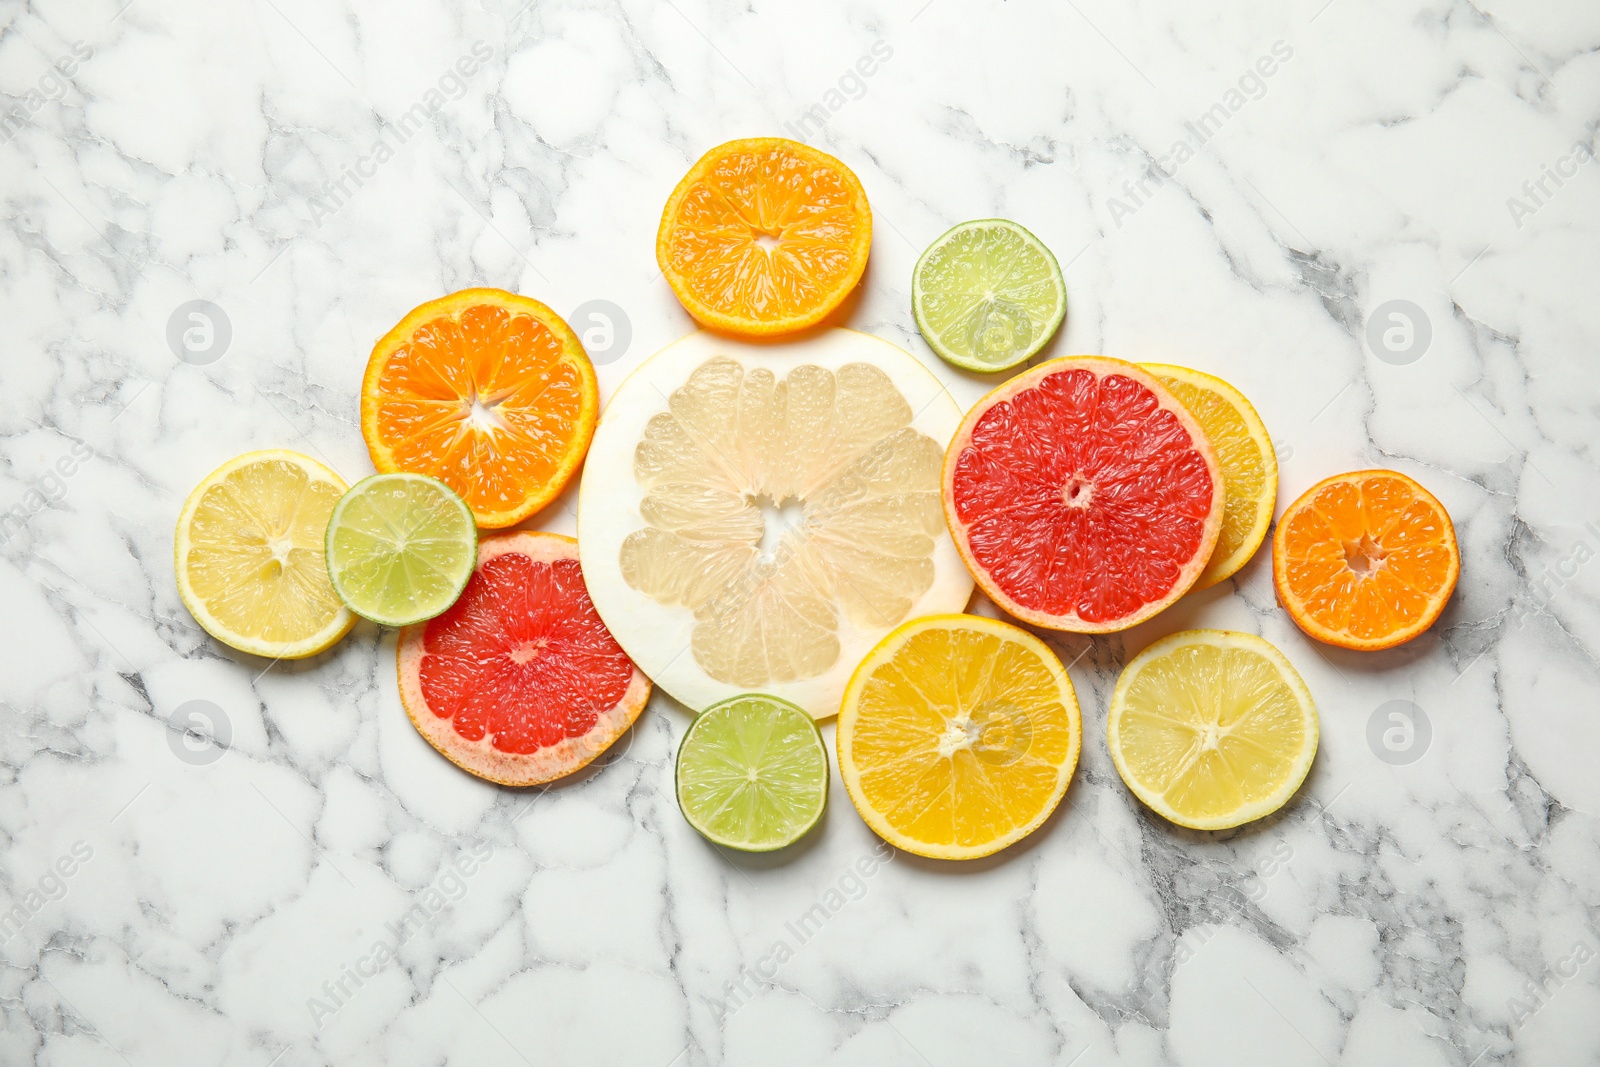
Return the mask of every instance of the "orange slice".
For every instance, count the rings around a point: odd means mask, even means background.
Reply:
[[[707,152],[682,179],[667,201],[657,238],[657,259],[666,279],[688,312],[702,324],[742,335],[770,335],[795,331],[817,323],[842,302],[863,275],[871,242],[871,213],[865,193],[854,173],[835,157],[782,137],[730,141]]]
[[[599,403],[595,372],[576,335],[558,315],[540,301],[496,289],[467,289],[418,306],[376,344],[361,389],[361,431],[378,472],[407,472],[438,477],[465,500],[480,528],[506,527],[526,519],[559,495],[580,464],[596,425]]]
[[[1315,485],[1293,503],[1279,522],[1273,544],[1274,580],[1280,602],[1304,633],[1318,640],[1350,649],[1379,650],[1405,643],[1427,629],[1440,614],[1456,584],[1461,564],[1452,521],[1440,502],[1412,478],[1390,470],[1366,470],[1335,475]]]

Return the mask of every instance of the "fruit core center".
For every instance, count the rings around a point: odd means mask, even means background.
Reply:
[[[781,242],[781,238],[779,234],[763,230],[752,229],[752,236],[754,243],[759,247],[770,254],[776,250]]]
[[[749,502],[760,510],[764,531],[757,547],[762,559],[770,562],[776,559],[779,553],[779,547],[790,533],[801,528],[804,523],[804,506],[797,498],[789,497],[776,502],[769,495],[760,495],[749,498]]]
[[[268,537],[266,545],[270,554],[269,566],[274,576],[282,573],[287,567],[293,545],[286,536],[281,536]]]
[[[522,642],[508,653],[514,664],[522,665],[534,659],[545,647],[547,642],[543,639]]]
[[[1206,724],[1200,730],[1200,743],[1203,750],[1213,751],[1218,749],[1220,740],[1225,732],[1222,728],[1215,724]]]
[[[1347,566],[1359,576],[1363,578],[1372,577],[1384,563],[1387,553],[1367,534],[1363,534],[1359,541],[1345,541],[1344,546],[1344,553]]]
[[[1064,505],[1069,508],[1084,509],[1088,508],[1093,497],[1094,487],[1092,483],[1080,473],[1070,477],[1062,489],[1062,500]]]
[[[508,428],[498,409],[502,397],[486,397],[474,391],[467,404],[462,417],[469,427],[480,432],[490,434]]]
[[[958,751],[971,749],[981,733],[981,727],[966,714],[962,713],[949,720],[937,743],[938,754],[943,758],[950,758]]]

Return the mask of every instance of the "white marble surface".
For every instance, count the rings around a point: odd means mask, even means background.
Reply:
[[[65,1065],[636,1064],[1594,1064],[1600,1056],[1600,717],[1600,458],[1599,166],[1586,160],[1600,111],[1600,8],[1590,0],[1298,0],[1217,5],[1167,0],[821,0],[811,3],[355,0],[12,0],[0,3],[0,319],[5,333],[0,415],[0,733],[1,1063]],[[985,384],[938,367],[908,313],[909,273],[919,249],[954,221],[1000,214],[1023,222],[1054,248],[1066,270],[1071,312],[1055,349],[1187,363],[1228,376],[1258,403],[1284,458],[1280,506],[1328,472],[1391,465],[1422,479],[1456,515],[1465,560],[1457,596],[1434,631],[1397,652],[1358,656],[1311,645],[1276,608],[1266,563],[1120,637],[1055,640],[1086,705],[1085,756],[1062,811],[1019,848],[958,869],[877,851],[838,785],[823,829],[789,855],[739,861],[706,846],[680,818],[667,785],[684,710],[659,697],[603,767],[542,794],[517,794],[465,778],[418,739],[396,702],[392,638],[366,626],[316,661],[268,666],[210,642],[182,609],[172,584],[171,525],[185,493],[213,466],[243,450],[286,445],[325,458],[351,478],[370,470],[356,425],[358,380],[372,341],[417,302],[472,283],[513,287],[569,312],[592,299],[624,308],[632,342],[601,368],[603,386],[690,327],[652,259],[659,206],[693,157],[724,138],[782,131],[819,106],[803,134],[857,170],[878,223],[869,275],[841,321],[909,347],[969,403]],[[1323,744],[1307,788],[1280,818],[1229,836],[1178,832],[1138,808],[1104,752],[1104,705],[1122,661],[1158,635],[1198,623],[1260,631],[1292,656],[1322,707]],[[213,363],[180,363],[165,339],[173,310],[201,298],[224,309],[232,340]],[[1389,300],[1412,301],[1430,326],[1426,351],[1374,356],[1368,317]],[[1407,764],[1367,736],[1391,700],[1426,712]],[[187,742],[168,723],[192,700],[218,709],[225,747]],[[826,918],[804,941],[788,926],[820,902]],[[570,504],[541,523],[570,530]]]

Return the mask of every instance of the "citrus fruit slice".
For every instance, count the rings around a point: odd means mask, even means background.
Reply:
[[[1155,377],[1133,364],[1099,356],[1071,356],[1048,361],[1009,380],[971,407],[949,447],[944,468],[944,506],[955,543],[980,586],[1003,609],[1032,624],[1067,631],[1106,632],[1124,629],[1154,615],[1186,592],[1204,569],[1219,536],[1225,491],[1216,455],[1196,420]]]
[[[988,219],[962,223],[947,231],[923,252],[913,272],[912,307],[920,331],[934,352],[951,364],[971,371],[994,372],[1014,367],[1038,352],[1057,331],[1066,313],[1066,292],[1060,269],[1050,250],[1024,227],[1006,220]]]
[[[647,701],[652,686],[607,632],[587,595],[574,539],[550,533],[518,532],[485,538],[479,544],[478,565],[459,600],[441,616],[402,630],[397,651],[400,696],[415,727],[434,748],[468,772],[502,785],[525,786],[546,782],[579,770],[601,754],[632,725]]]
[[[1279,521],[1273,544],[1274,580],[1279,601],[1304,633],[1320,641],[1356,650],[1379,650],[1402,644],[1426,630],[1439,616],[1455,587],[1460,571],[1460,556],[1453,524],[1443,505],[1414,479],[1390,470],[1366,470],[1335,475],[1317,484],[1292,503]]]
[[[327,649],[352,629],[356,617],[340,602],[328,578],[322,544],[329,517],[347,486],[337,473],[307,456],[287,450],[265,450],[241,455],[217,468],[194,489],[180,512],[175,537],[175,573],[180,598],[198,623],[214,638],[240,651],[277,659],[304,658]]]
[[[687,821],[711,842],[742,851],[761,852],[782,848],[799,839],[819,821],[825,806],[829,777],[828,759],[821,735],[811,716],[789,702],[758,694],[735,697],[707,708],[694,719],[679,748],[675,772],[677,799]]]
[[[410,625],[439,615],[458,599],[477,562],[477,532],[472,513],[459,496],[435,478],[412,474],[377,474],[361,480],[337,502],[326,529],[327,570],[337,595],[352,611],[378,624],[394,627]]]
[[[1256,635],[1216,630],[1189,630],[1161,639],[1136,656],[1125,668],[1114,691],[1107,721],[1107,742],[1117,770],[1131,791],[1148,807],[1170,821],[1193,829],[1214,830],[1234,827],[1274,812],[1294,794],[1308,773],[1317,748],[1320,727],[1314,703],[1302,679],[1280,651]]]
[[[871,243],[872,217],[864,190],[851,170],[836,158],[794,141],[777,137],[729,141],[705,153],[673,190],[663,212],[656,245],[657,260],[668,283],[690,314],[702,324],[742,335],[767,335],[790,332],[815,324],[837,307],[857,284],[865,268]]]
[[[891,633],[860,662],[843,697],[836,736],[840,775],[858,812],[873,830],[896,847],[936,859],[969,859],[991,854],[1029,835],[1052,813],[1069,786],[1079,755],[1082,728],[1073,684],[1057,657],[1038,638],[1011,624],[971,615],[935,615],[912,620]]]
[[[753,690],[791,701],[818,718],[835,715],[849,673],[867,650],[907,617],[964,608],[973,586],[946,531],[939,503],[939,472],[944,449],[960,412],[937,379],[904,350],[864,334],[836,328],[783,346],[752,344],[701,331],[673,344],[639,366],[610,399],[585,465],[579,497],[578,525],[584,572],[597,609],[624,648],[660,686],[694,711]]]
[[[1259,548],[1272,524],[1277,490],[1277,461],[1271,439],[1257,412],[1244,395],[1223,379],[1185,367],[1149,363],[1140,365],[1159,379],[1195,418],[1216,453],[1225,490],[1223,519],[1215,549],[1192,589],[1199,590],[1217,584],[1239,571]]]
[[[377,343],[367,365],[361,395],[361,429],[373,462],[379,472],[410,472],[438,477],[468,503],[480,527],[498,528],[521,522],[557,496],[578,468],[595,426],[599,404],[595,372],[576,335],[559,316],[541,302],[497,289],[468,289],[418,306]]]

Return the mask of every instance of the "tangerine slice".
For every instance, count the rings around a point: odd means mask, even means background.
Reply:
[[[1460,572],[1460,555],[1452,522],[1441,502],[1413,479],[1391,470],[1365,470],[1335,475],[1318,483],[1291,504],[1278,524],[1273,543],[1274,581],[1279,601],[1304,633],[1320,641],[1356,650],[1383,650],[1413,639],[1437,619],[1454,589]]]
[[[769,335],[790,332],[815,324],[836,308],[856,285],[865,269],[871,242],[871,213],[863,187],[851,170],[836,158],[783,137],[729,141],[707,152],[685,175],[666,202],[657,238],[657,260],[668,283],[690,314],[705,325],[743,335]]]
[[[435,749],[468,772],[503,785],[524,786],[542,783],[578,771],[603,752],[633,724],[649,697],[651,685],[609,633],[595,611],[584,584],[575,539],[549,533],[519,532],[481,540],[478,565],[456,605],[433,620],[402,630],[397,651],[399,686],[403,705],[416,728]]]
[[[467,289],[418,306],[376,344],[367,366],[361,396],[362,433],[377,471],[418,473],[439,478],[467,502],[480,528],[514,526],[557,497],[580,464],[598,419],[598,389],[593,367],[576,335],[554,311],[537,300],[496,289]]]
[[[1078,633],[1123,630],[1154,615],[1188,591],[1206,566],[1218,538],[1224,511],[1224,486],[1216,454],[1194,417],[1156,378],[1133,363],[1101,356],[1070,356],[1045,362],[994,389],[968,412],[945,455],[943,500],[954,542],[983,591],[1010,614],[1036,625]]]

